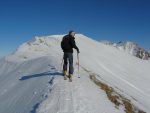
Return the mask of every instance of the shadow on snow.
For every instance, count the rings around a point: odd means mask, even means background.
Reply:
[[[53,72],[47,71],[49,72],[46,72],[35,74],[24,76],[19,79],[21,81],[27,80],[32,78],[46,76],[62,76],[62,73],[58,72]]]

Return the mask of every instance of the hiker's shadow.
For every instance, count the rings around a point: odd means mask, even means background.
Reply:
[[[30,79],[37,77],[48,76],[62,76],[62,73],[58,72],[52,72],[48,71],[48,72],[39,73],[37,74],[27,75],[20,78],[19,80],[22,81]]]

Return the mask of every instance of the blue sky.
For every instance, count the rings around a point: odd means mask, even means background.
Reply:
[[[0,56],[4,56],[14,51],[21,44],[29,40],[35,36],[51,35],[56,34],[66,34],[69,30],[73,30],[77,32],[77,33],[81,33],[90,37],[97,40],[109,40],[114,42],[125,41],[133,41],[150,51],[150,0],[0,0],[0,40],[1,38],[0,45]]]

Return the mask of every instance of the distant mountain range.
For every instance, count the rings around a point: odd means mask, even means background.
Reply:
[[[110,41],[104,40],[106,41],[100,41],[100,43],[102,43],[106,45],[112,46],[120,50],[128,53],[141,59],[145,60],[149,60],[150,58],[150,53],[146,50],[140,46],[136,43],[128,41],[126,42],[121,42],[121,41],[117,43],[113,43]]]

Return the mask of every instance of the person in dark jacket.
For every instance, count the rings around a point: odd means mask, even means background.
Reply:
[[[74,31],[70,31],[68,35],[64,36],[61,42],[61,47],[64,53],[63,60],[64,58],[63,71],[64,78],[66,81],[67,77],[68,76],[70,83],[72,81],[73,71],[74,71],[73,66],[73,48],[77,50],[77,53],[79,53],[79,50],[77,46],[76,47],[75,38],[75,32]],[[67,66],[69,60],[69,75],[67,75]]]

